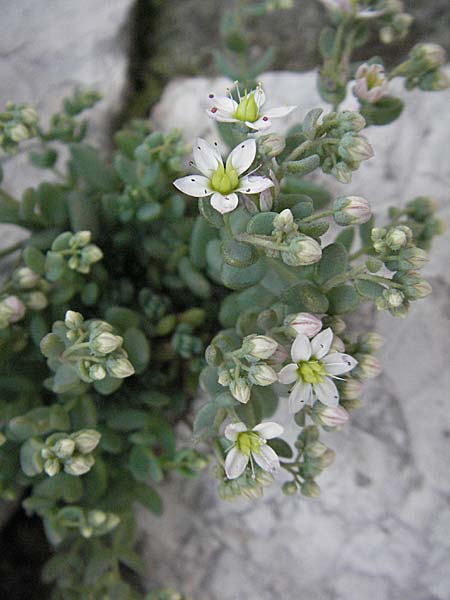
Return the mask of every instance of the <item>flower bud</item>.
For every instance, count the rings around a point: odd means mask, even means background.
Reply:
[[[38,116],[37,112],[34,107],[30,106],[31,105],[27,105],[20,109],[20,115],[23,122],[29,125],[34,125],[36,124],[38,120]]]
[[[410,53],[410,58],[415,62],[420,64],[420,67],[427,71],[437,69],[445,63],[445,51],[441,46],[431,43],[421,43],[414,46]]]
[[[68,474],[76,476],[82,475],[88,472],[94,464],[94,458],[89,454],[87,455],[76,455],[70,458],[65,462],[64,467],[64,471]]]
[[[346,161],[356,162],[358,163],[371,158],[374,156],[373,149],[367,138],[360,134],[346,133],[341,140],[338,149],[340,156]]]
[[[346,110],[338,115],[339,128],[343,131],[352,131],[356,132],[360,131],[365,128],[366,123],[365,119],[359,112],[355,111],[350,111]]]
[[[92,452],[97,446],[101,438],[101,434],[95,430],[89,429],[84,429],[72,434],[71,438],[75,444],[77,450],[82,454],[88,454]]]
[[[250,393],[251,391],[249,386],[246,381],[242,378],[238,378],[237,380],[231,382],[229,386],[230,392],[235,399],[244,404],[248,402],[250,398]]]
[[[64,460],[70,457],[73,453],[75,449],[75,444],[73,440],[69,438],[63,438],[63,439],[56,441],[53,446],[53,450],[57,457]]]
[[[39,291],[34,291],[36,292],[31,292],[28,296],[26,300],[26,304],[30,309],[38,311],[42,310],[47,307],[48,301],[46,297],[43,293]]]
[[[88,514],[88,518],[87,519],[89,524],[94,527],[98,527],[102,525],[106,522],[107,518],[107,516],[103,511],[97,510],[90,510]]]
[[[345,380],[340,388],[340,398],[343,400],[349,400],[358,399],[361,395],[363,391],[364,387],[363,383],[354,378],[350,378]]]
[[[89,367],[89,376],[92,380],[97,381],[103,380],[106,376],[107,374],[105,368],[100,364],[95,364]]]
[[[385,237],[385,241],[391,250],[397,251],[397,250],[410,244],[413,238],[413,234],[410,228],[406,226],[397,226],[390,229]]]
[[[66,327],[72,330],[81,328],[83,324],[84,320],[82,315],[78,312],[70,310],[65,312],[65,318],[64,323]]]
[[[109,332],[101,332],[91,336],[89,341],[89,345],[92,351],[101,354],[108,354],[114,351],[122,345],[123,338],[115,335]]]
[[[377,351],[381,349],[384,344],[384,338],[376,332],[370,332],[358,336],[358,344],[360,348],[363,352],[372,353]]]
[[[371,64],[363,63],[358,69],[355,76],[354,94],[361,100],[371,103],[376,103],[387,94],[388,88],[388,82],[385,75],[383,66],[379,64]]]
[[[289,355],[289,353],[285,347],[278,344],[277,348],[274,353],[268,360],[268,364],[273,365],[279,365],[286,361]]]
[[[282,487],[282,491],[284,495],[289,496],[294,495],[297,493],[298,489],[297,484],[293,481],[288,481],[290,482],[285,482]]]
[[[383,292],[383,295],[386,301],[389,308],[395,308],[400,307],[403,303],[405,299],[404,294],[400,290],[391,288]]]
[[[6,320],[10,323],[15,323],[21,320],[25,315],[26,310],[25,306],[21,300],[16,295],[11,295],[2,300],[0,304],[0,314],[4,313]]]
[[[285,322],[286,325],[288,325],[294,329],[296,333],[301,333],[305,335],[310,338],[314,337],[322,328],[322,322],[319,318],[314,315],[304,312],[302,312],[295,315],[288,316]]]
[[[272,134],[265,135],[259,139],[259,147],[262,153],[266,155],[269,159],[277,156],[282,153],[286,145],[285,139],[282,135],[274,133]]]
[[[278,379],[277,373],[275,372],[273,368],[265,364],[260,364],[256,365],[251,365],[248,375],[251,382],[257,385],[262,386],[267,386],[275,383]]]
[[[412,300],[416,300],[424,298],[432,293],[432,286],[415,272],[412,271],[405,274],[396,275],[395,280],[404,285],[403,290],[407,298]]]
[[[268,336],[260,335],[253,336],[249,336],[244,339],[243,350],[245,353],[253,358],[264,360],[270,358],[278,347],[278,343],[273,339]]]
[[[359,363],[354,372],[359,376],[364,379],[368,379],[377,377],[382,371],[381,365],[377,358],[370,354],[358,354],[357,357],[358,363]]]
[[[125,378],[133,375],[135,371],[133,366],[129,360],[124,358],[108,358],[106,365],[107,369],[110,375],[117,378]]]
[[[9,137],[15,142],[20,142],[25,140],[29,138],[29,133],[27,127],[20,123],[15,125],[9,129]]]
[[[218,382],[219,384],[223,386],[229,386],[232,380],[231,376],[228,370],[224,369],[220,370],[219,369]]]
[[[320,456],[319,463],[321,469],[324,469],[328,467],[335,461],[336,453],[332,450],[328,448],[327,448],[325,452]]]
[[[339,427],[343,425],[348,421],[349,417],[348,413],[343,407],[339,406],[331,407],[323,405],[319,405],[318,409],[315,409],[316,403],[313,408],[314,413],[320,423],[324,426],[332,428]]]
[[[317,483],[313,480],[307,479],[301,485],[301,493],[305,496],[313,498],[320,496],[320,488]]]
[[[350,183],[352,178],[351,170],[344,161],[338,161],[331,169],[331,174],[340,182],[346,184]]]
[[[294,230],[295,226],[294,217],[290,209],[284,209],[281,213],[276,216],[273,221],[273,226],[276,231],[280,231],[288,233]]]
[[[330,347],[330,352],[335,352],[344,353],[345,351],[345,345],[343,341],[339,336],[335,335],[334,334],[332,343]]]
[[[27,267],[22,267],[14,272],[13,278],[18,285],[22,289],[30,289],[34,287],[38,284],[40,280],[40,276],[33,271]]]
[[[318,242],[314,239],[300,233],[293,241],[291,241],[286,252],[282,252],[283,261],[287,264],[293,266],[307,266],[316,263],[321,259],[322,251]]]
[[[365,198],[354,196],[349,196],[347,197],[340,197],[335,200],[333,205],[334,215],[333,214],[336,223],[342,226],[361,224],[365,223],[371,218],[372,212],[369,202]]]
[[[267,188],[260,193],[259,199],[260,211],[263,212],[267,212],[271,210],[273,205],[273,197],[272,193],[271,188]]]
[[[312,444],[307,446],[305,450],[305,454],[312,458],[318,458],[322,456],[326,451],[327,450],[327,446],[321,442],[317,441]]]
[[[405,248],[401,249],[398,256],[399,260],[399,269],[402,270],[415,269],[419,269],[423,267],[428,261],[427,255],[425,251],[419,248],[413,247],[415,248]]]
[[[60,466],[59,462],[57,458],[52,458],[47,460],[46,460],[44,464],[44,470],[46,474],[50,477],[52,477],[57,474],[58,474],[60,470]]]

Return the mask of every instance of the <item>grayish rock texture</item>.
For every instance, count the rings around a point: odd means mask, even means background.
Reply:
[[[150,582],[167,583],[201,600],[273,600],[277,598],[319,600],[448,600],[450,596],[450,529],[448,459],[450,448],[450,375],[447,362],[450,354],[450,284],[449,259],[450,237],[448,232],[435,242],[430,265],[424,270],[435,290],[432,298],[414,304],[407,320],[395,319],[384,312],[370,311],[360,319],[362,327],[377,329],[387,340],[381,356],[385,372],[366,387],[364,406],[341,432],[327,435],[328,444],[337,451],[337,461],[319,480],[324,493],[320,499],[310,500],[303,497],[283,497],[278,489],[270,489],[262,501],[225,503],[216,498],[214,479],[208,474],[195,481],[174,480],[165,486],[166,513],[160,520],[141,512],[140,518]],[[437,94],[407,93],[407,107],[401,119],[386,128],[372,128],[367,132],[377,155],[362,166],[349,186],[338,185],[331,177],[325,180],[336,194],[346,191],[367,197],[381,216],[390,204],[401,205],[419,194],[433,195],[439,203],[441,216],[449,223],[450,159],[447,150],[450,131],[449,92]],[[204,100],[209,92],[222,92],[225,80],[181,79],[169,85],[153,114],[158,126],[183,128],[190,142],[198,133],[214,139],[214,127],[204,114]],[[271,73],[262,77],[270,105],[297,104],[299,108],[282,127],[302,118],[308,109],[322,104],[315,90],[315,74]]]

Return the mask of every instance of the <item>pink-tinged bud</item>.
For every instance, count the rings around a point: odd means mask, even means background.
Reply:
[[[340,395],[341,399],[346,400],[350,400],[359,399],[363,391],[364,386],[362,382],[356,379],[350,378],[345,381],[340,389]]]
[[[17,296],[13,295],[6,298],[1,302],[10,310],[8,318],[9,323],[14,323],[20,321],[25,315],[26,309],[24,303]]]
[[[273,365],[277,365],[281,364],[285,362],[289,356],[289,351],[288,353],[287,349],[280,345],[278,345],[278,346],[274,353],[268,360],[268,364]]]
[[[302,312],[295,315],[288,317],[286,321],[286,325],[288,325],[294,329],[296,333],[300,333],[305,335],[310,338],[314,337],[322,328],[322,322],[319,318],[312,314],[304,312]]]
[[[335,222],[342,226],[361,224],[366,223],[371,217],[372,213],[370,204],[365,198],[354,196],[350,196],[346,197],[340,197],[335,200],[333,206]]]
[[[347,422],[349,418],[349,414],[344,408],[340,406],[332,407],[326,406],[322,406],[316,414],[321,424],[327,427],[338,427],[342,426]]]
[[[388,93],[388,83],[382,65],[378,64],[369,65],[365,63],[360,66],[357,71],[355,76],[355,80],[354,92],[357,97],[362,100],[369,103],[376,103]]]
[[[330,352],[335,352],[344,353],[345,351],[345,345],[341,338],[335,335],[334,335],[331,347],[330,348]]]
[[[359,376],[364,379],[375,378],[380,374],[382,370],[381,365],[377,358],[369,354],[361,354],[356,356],[359,363],[355,373]]]

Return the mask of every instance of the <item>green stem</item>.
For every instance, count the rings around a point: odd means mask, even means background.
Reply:
[[[362,247],[357,251],[353,253],[348,256],[348,259],[350,262],[366,254],[370,248],[366,247]]]
[[[366,269],[366,264],[357,267],[345,273],[336,276],[328,280],[322,287],[322,291],[326,292],[335,287],[346,282],[347,281],[355,278]]]
[[[274,241],[268,236],[259,236],[243,233],[237,235],[235,239],[239,241],[247,243],[269,249],[279,251],[286,251],[285,246]]]
[[[359,275],[358,279],[370,281],[376,283],[388,285],[390,287],[399,289],[403,289],[403,285],[392,281],[391,279],[373,274],[364,274],[360,276]]]
[[[301,221],[302,224],[312,222],[320,219],[326,217],[331,216],[334,214],[334,210],[326,210],[317,213],[308,217],[303,218]]]
[[[232,239],[234,238],[234,235],[232,229],[230,220],[230,216],[229,214],[225,214],[223,217],[226,230],[228,237]]]
[[[83,343],[78,343],[73,345],[65,350],[62,354],[61,357],[63,359],[67,358],[72,353],[81,349],[89,347],[90,343],[88,342],[81,342]]]

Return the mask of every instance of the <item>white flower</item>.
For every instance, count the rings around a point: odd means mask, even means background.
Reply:
[[[244,172],[250,168],[256,156],[256,141],[252,139],[245,140],[233,149],[229,155],[225,165],[217,147],[210,144],[203,139],[197,138],[193,152],[195,166],[203,175],[190,175],[173,181],[175,187],[184,193],[197,198],[211,196],[211,206],[223,214],[233,211],[238,205],[237,191],[252,194],[259,193],[273,186],[273,182],[269,178],[250,174],[243,176]]]
[[[228,425],[225,429],[224,434],[227,439],[233,442],[228,452],[225,462],[225,471],[228,479],[234,479],[239,477],[245,470],[249,461],[253,467],[253,459],[264,471],[273,472],[277,470],[279,466],[279,458],[273,449],[267,445],[266,440],[280,436],[283,432],[283,427],[276,423],[272,422],[264,422],[257,425],[249,431],[243,422],[236,422]]]
[[[304,312],[294,315],[287,318],[287,324],[294,329],[296,333],[305,335],[309,338],[313,337],[321,330],[322,326],[322,322],[319,318],[314,315]]]
[[[290,392],[289,405],[291,412],[295,413],[299,411],[305,403],[310,402],[314,394],[324,405],[335,407],[339,404],[339,392],[333,380],[336,376],[349,372],[357,365],[357,361],[352,357],[346,354],[338,352],[330,352],[331,345],[333,340],[333,332],[330,327],[315,336],[311,342],[305,334],[299,334],[292,343],[291,354],[293,362],[284,367],[279,374],[279,381],[284,384],[295,384]]]
[[[356,73],[354,91],[357,97],[367,102],[372,103],[378,102],[381,98],[387,94],[388,90],[388,82],[384,72],[383,66],[379,64],[375,64],[369,65],[366,63],[360,65]]]
[[[361,7],[360,4],[357,0],[319,0],[323,5],[332,10],[338,10],[342,11],[346,13],[353,13],[357,15],[360,19],[366,19],[375,18],[384,14],[384,10],[363,9],[364,4],[363,2]]]
[[[212,107],[207,110],[207,115],[218,122],[233,123],[244,123],[251,129],[258,131],[264,130],[270,128],[272,124],[271,119],[281,118],[286,116],[296,108],[296,106],[286,106],[263,110],[263,106],[265,102],[265,94],[260,84],[255,89],[241,97],[237,88],[239,102],[236,102],[231,96],[215,97],[212,93],[209,97],[212,102]]]

